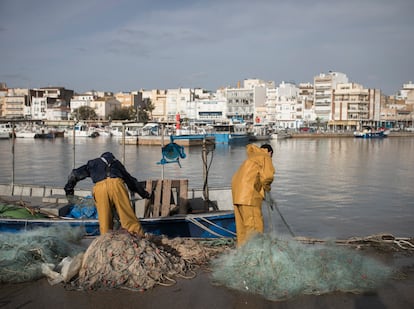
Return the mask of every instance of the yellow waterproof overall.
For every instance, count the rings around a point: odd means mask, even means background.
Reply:
[[[128,232],[137,234],[143,237],[144,233],[141,225],[136,216],[131,206],[128,192],[123,180],[119,178],[108,178],[96,183],[93,189],[93,194],[97,210],[100,229],[100,234],[103,235],[109,230],[113,229],[113,217],[112,208],[114,206],[119,216],[122,228],[126,229]]]
[[[257,205],[234,205],[235,221],[236,224],[237,242],[238,247],[242,246],[253,234],[258,233],[264,233],[264,228],[263,217],[261,209],[261,204]]]
[[[271,157],[266,149],[259,148],[257,145],[249,144],[246,148],[248,158],[241,165],[232,178],[232,194],[235,216],[237,239],[238,248],[243,245],[253,233],[264,233],[264,225],[261,205],[266,191],[270,191],[274,177],[275,169],[273,165]]]

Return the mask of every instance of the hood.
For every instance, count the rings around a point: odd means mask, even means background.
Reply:
[[[248,144],[246,147],[247,156],[250,158],[253,156],[260,155],[267,155],[268,151],[267,149],[261,148],[254,144]]]
[[[107,164],[111,164],[114,160],[115,162],[115,158],[114,155],[110,152],[106,152],[102,154],[101,157],[102,158],[103,158],[109,163]]]

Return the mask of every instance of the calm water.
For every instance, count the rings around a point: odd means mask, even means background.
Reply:
[[[348,138],[314,139],[291,139],[271,142],[275,150],[274,163],[276,170],[275,180],[272,186],[272,195],[284,217],[296,235],[312,237],[329,237],[346,238],[354,236],[366,236],[379,233],[389,233],[399,237],[414,237],[414,138],[393,137],[381,140],[368,140]],[[146,146],[120,145],[117,139],[99,137],[95,139],[77,139],[74,146],[71,139],[64,138],[53,140],[17,139],[14,146],[15,160],[14,182],[20,184],[39,184],[63,186],[74,163],[78,166],[106,151],[110,151],[121,160],[125,159],[126,168],[140,180],[162,178],[189,178],[190,188],[201,188],[203,181],[203,167],[200,147],[185,148],[187,157],[181,161],[182,169],[176,164],[157,165],[162,157],[160,147],[154,146]],[[230,186],[231,177],[245,157],[245,146],[216,145],[215,151],[207,157],[212,160],[208,180],[210,187]],[[0,183],[10,183],[12,178],[12,141],[0,140]],[[265,208],[266,227],[283,234],[288,232],[276,211],[268,213]],[[87,188],[91,187],[90,179],[78,183],[78,187]]]

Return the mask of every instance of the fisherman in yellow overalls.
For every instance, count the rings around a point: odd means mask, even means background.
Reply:
[[[119,161],[109,152],[105,152],[98,158],[89,161],[84,165],[76,169],[73,169],[64,188],[67,196],[72,196],[77,182],[90,176],[94,184],[93,195],[97,209],[100,231],[100,235],[104,234],[113,228],[113,216],[112,207],[115,207],[120,219],[121,227],[125,229],[129,232],[140,236],[144,236],[144,231],[131,206],[127,187],[133,192],[137,193],[144,198],[149,199],[151,196],[137,180],[127,172],[123,164]]]
[[[264,228],[263,217],[261,208],[263,200],[265,196],[265,191],[269,193],[274,177],[275,169],[272,162],[273,149],[269,144],[265,144],[260,147],[250,143],[246,148],[248,158],[244,161],[232,178],[232,195],[235,215],[237,239],[237,246],[240,247],[255,233],[264,233]]]

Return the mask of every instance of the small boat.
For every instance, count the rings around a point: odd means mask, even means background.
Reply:
[[[59,137],[64,137],[64,131],[50,130],[47,132],[43,131],[39,133],[35,133],[34,138],[45,139],[51,139]]]
[[[70,215],[74,205],[68,203],[64,195],[54,194],[64,192],[62,188],[46,188],[37,186],[17,185],[12,189],[9,185],[0,185],[0,194],[2,203],[0,203],[0,232],[20,232],[42,227],[60,226],[83,227],[85,232],[85,236],[99,236],[99,223],[96,217],[84,216],[77,218]],[[235,237],[235,221],[231,203],[227,209],[218,209],[219,201],[215,201],[213,210],[201,211],[197,205],[205,206],[200,196],[201,192],[192,191],[192,198],[188,200],[193,212],[182,214],[174,214],[156,217],[137,216],[145,232],[157,235],[164,235],[168,237],[211,238]],[[222,188],[215,192],[210,191],[210,196],[215,197],[222,202],[224,197],[226,201],[231,194]],[[142,215],[145,201],[140,199],[131,203],[138,203],[136,213],[140,211]],[[13,206],[19,203],[12,203],[12,201],[19,202],[18,198],[24,200],[26,205],[31,205],[25,207]],[[76,195],[81,194],[86,198],[91,191],[77,190]],[[3,194],[6,192],[14,192],[11,196]],[[27,209],[36,211],[28,211]]]
[[[167,217],[155,218],[139,218],[140,222],[145,232],[157,235],[164,235],[168,237],[207,238],[235,237],[235,225],[234,212],[230,211],[219,211],[200,214],[196,214],[176,215]],[[31,230],[36,228],[45,227],[60,226],[83,227],[85,230],[85,236],[99,236],[99,223],[97,219],[76,219],[68,217],[54,218],[34,218],[30,219],[16,218],[8,218],[0,217],[0,232],[15,232]]]
[[[36,131],[34,131],[26,129],[22,129],[20,130],[16,130],[15,132],[16,138],[35,138],[36,133],[37,135]]]
[[[290,138],[292,137],[292,134],[291,134],[286,131],[279,131],[272,133],[271,138],[272,139],[276,139],[278,140]]]
[[[10,137],[10,133],[6,132],[0,132],[0,139],[9,139]]]
[[[12,136],[13,128],[12,130],[12,125],[9,123],[0,123],[0,139],[8,139]]]
[[[361,131],[355,131],[354,133],[354,137],[357,138],[384,138],[388,136],[389,132],[390,131],[382,129],[376,130],[372,130],[372,129],[368,127]]]
[[[65,136],[72,137],[75,135],[75,137],[90,137],[94,138],[98,136],[99,136],[99,134],[95,127],[93,127],[83,123],[77,123],[73,128],[66,131],[65,132]]]
[[[265,141],[270,139],[271,137],[270,130],[268,126],[264,124],[255,124],[250,128],[249,133],[249,140],[252,141]]]

